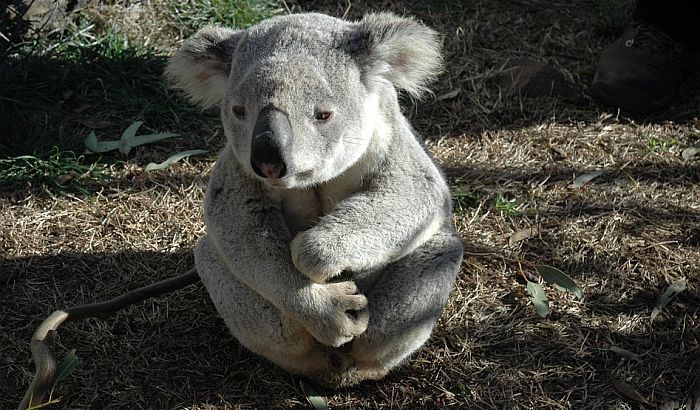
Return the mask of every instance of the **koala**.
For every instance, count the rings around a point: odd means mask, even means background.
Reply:
[[[226,141],[210,176],[203,207],[206,235],[198,241],[195,251],[196,268],[219,314],[242,345],[286,370],[331,387],[349,386],[368,379],[381,379],[427,341],[452,288],[463,258],[462,240],[453,227],[451,198],[445,179],[402,112],[397,98],[400,90],[418,98],[442,68],[437,34],[416,20],[387,13],[369,14],[356,23],[312,13],[276,17],[244,30],[208,26],[194,35],[170,58],[165,72],[172,85],[203,107],[219,107]]]

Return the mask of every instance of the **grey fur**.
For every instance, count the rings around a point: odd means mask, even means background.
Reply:
[[[397,88],[418,96],[439,72],[441,61],[436,33],[413,19],[382,13],[369,15],[358,22],[348,22],[318,14],[301,14],[273,18],[241,32],[209,26],[195,35],[170,59],[166,76],[201,106],[219,105],[227,142],[212,173],[203,209],[208,234],[199,241],[195,254],[197,269],[221,315],[241,344],[288,370],[332,386],[350,385],[366,379],[379,379],[427,341],[453,285],[462,257],[462,244],[453,227],[450,195],[443,177],[399,109]],[[288,169],[283,178],[260,178],[251,164],[251,146],[257,115],[268,106],[286,114],[294,134],[279,149]],[[333,112],[329,121],[316,119],[318,112]]]

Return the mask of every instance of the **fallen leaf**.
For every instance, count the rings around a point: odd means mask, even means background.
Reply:
[[[119,148],[120,152],[126,155],[131,151],[131,149],[138,146],[155,142],[177,136],[180,134],[165,132],[167,133],[140,135],[136,136],[136,132],[144,122],[140,121],[136,121],[129,126],[121,135]]]
[[[68,174],[63,174],[57,177],[56,180],[59,183],[57,184],[63,185],[67,182],[74,178],[74,174],[70,173],[66,173]]]
[[[184,158],[194,155],[203,154],[209,152],[206,150],[190,150],[178,153],[171,156],[163,162],[158,164],[154,163],[150,163],[146,166],[145,171],[161,170],[167,168],[174,163]]]
[[[630,351],[616,346],[610,346],[609,350],[623,357],[636,361],[641,361],[641,356]]]
[[[539,316],[544,317],[548,316],[550,312],[547,297],[542,288],[539,284],[534,282],[528,281],[527,286],[527,291],[533,304]]]
[[[120,142],[118,141],[98,141],[93,130],[84,141],[85,147],[90,151],[94,153],[102,153],[118,149]]]
[[[325,399],[308,383],[300,379],[300,385],[302,392],[305,396],[314,409],[319,410],[328,410],[329,408],[327,403]]]
[[[503,64],[503,69],[495,78],[499,87],[509,92],[514,91],[524,97],[536,98],[539,97],[556,97],[568,100],[575,100],[580,98],[580,93],[574,85],[555,67],[542,62],[527,58],[519,58]]]
[[[569,291],[575,294],[579,300],[584,296],[582,291],[574,281],[573,279],[560,270],[554,267],[546,265],[537,265],[536,269],[542,278],[548,283],[555,286],[560,290]]]
[[[462,88],[458,88],[451,91],[441,95],[437,97],[437,101],[440,101],[454,98],[460,94]]]
[[[535,227],[529,227],[516,232],[510,236],[508,242],[511,246],[519,242],[530,238],[537,235],[540,231]]]
[[[138,146],[147,144],[174,137],[178,136],[180,135],[176,133],[164,132],[164,133],[140,135],[134,137],[129,140],[128,143],[132,148]]]
[[[700,142],[697,142],[697,143],[691,146],[684,149],[681,154],[683,159],[687,160],[700,153]]]
[[[615,378],[611,378],[610,382],[617,392],[623,397],[630,400],[645,404],[650,404],[632,385],[624,381]]]
[[[655,319],[661,311],[668,303],[670,299],[686,289],[686,279],[681,279],[672,283],[662,294],[659,298],[651,314],[651,322]]]
[[[142,121],[135,121],[127,127],[122,134],[120,140],[119,151],[124,154],[127,155],[130,151],[132,147],[130,141],[135,135],[137,131],[143,123]]]
[[[580,174],[573,182],[570,187],[576,189],[583,187],[587,183],[603,174],[603,170],[593,171],[588,173]]]
[[[75,353],[76,349],[72,349],[61,362],[56,369],[56,378],[54,383],[57,383],[64,379],[76,368],[79,363],[79,360]]]
[[[141,135],[137,136],[136,132],[143,123],[142,121],[136,121],[128,126],[122,134],[120,140],[116,141],[98,141],[94,132],[91,132],[84,141],[84,144],[89,151],[96,153],[101,153],[117,149],[126,156],[131,150],[134,147],[150,143],[180,135],[173,133],[165,133]]]

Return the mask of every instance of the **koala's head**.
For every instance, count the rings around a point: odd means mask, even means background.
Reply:
[[[254,177],[278,187],[305,187],[325,182],[343,173],[363,156],[374,138],[381,138],[375,130],[384,120],[381,107],[386,99],[396,100],[396,88],[418,97],[440,70],[441,60],[436,33],[413,19],[383,13],[369,15],[358,22],[348,22],[320,14],[302,14],[273,18],[248,29],[239,31],[214,27],[204,28],[187,41],[170,60],[165,73],[176,87],[185,90],[192,100],[205,107],[219,105],[225,134],[241,167]]]

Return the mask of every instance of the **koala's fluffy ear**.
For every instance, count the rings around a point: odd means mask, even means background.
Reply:
[[[366,79],[370,81],[389,80],[397,89],[402,89],[416,97],[428,90],[427,86],[442,70],[442,59],[439,40],[436,32],[412,18],[400,17],[390,13],[378,13],[368,15],[354,25],[346,45],[348,51],[358,62]]]
[[[204,107],[210,107],[218,104],[224,97],[231,65],[231,57],[241,36],[240,32],[224,28],[210,26],[202,29],[186,41],[182,47],[169,59],[165,72],[166,76],[174,88],[182,89],[186,92],[192,101]]]

